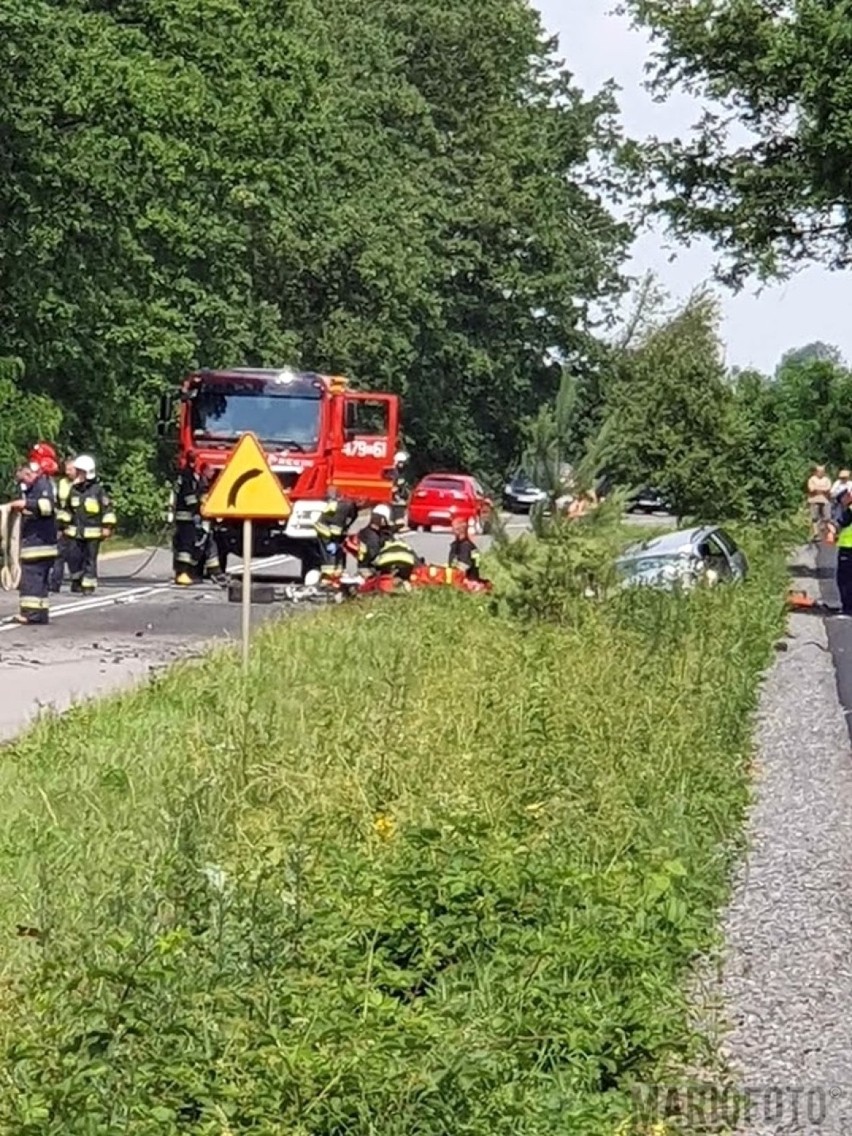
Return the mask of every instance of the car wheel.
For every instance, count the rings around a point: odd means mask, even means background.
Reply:
[[[426,533],[430,533],[432,530],[432,526],[430,525],[423,525],[423,531]]]
[[[412,523],[409,520],[408,524],[408,528],[413,532],[417,532],[420,526]]]

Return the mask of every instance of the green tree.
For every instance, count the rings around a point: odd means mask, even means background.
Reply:
[[[809,258],[834,267],[846,267],[852,259],[852,226],[848,223],[852,199],[852,140],[848,128],[852,82],[852,24],[847,4],[818,0],[791,0],[786,4],[757,0],[697,0],[687,3],[664,0],[627,0],[626,8],[651,31],[659,47],[653,86],[659,97],[679,86],[712,103],[690,141],[648,145],[644,155],[659,177],[659,203],[678,234],[687,239],[696,233],[709,234],[726,262],[725,278],[738,287],[753,269],[765,275],[788,272]],[[751,136],[745,143],[731,138],[731,125],[746,126]]]
[[[719,316],[717,300],[707,292],[696,293],[672,318],[651,325],[639,333],[632,346],[616,349],[614,361],[615,379],[608,409],[607,468],[619,483],[636,487],[646,482],[657,486],[666,493],[679,516],[692,515],[706,520],[740,514],[747,506],[732,458],[738,441],[734,395],[724,367],[718,331]]]
[[[247,7],[230,0],[92,0],[10,0],[0,15],[0,304],[3,351],[25,361],[28,389],[62,405],[66,444],[95,449],[130,514],[153,511],[154,414],[158,393],[196,365],[296,363],[351,375],[357,383],[403,394],[409,438],[420,462],[496,471],[519,450],[521,420],[557,392],[560,370],[547,360],[551,349],[570,363],[584,358],[590,340],[589,304],[617,290],[628,232],[601,207],[588,170],[591,158],[608,156],[614,144],[609,91],[588,100],[570,83],[532,10],[520,0],[462,0],[458,5],[299,0],[284,6],[265,0]]]
[[[782,390],[778,383],[755,371],[743,371],[733,377],[736,432],[732,455],[732,463],[747,502],[747,511],[752,518],[790,513],[802,502],[804,480],[807,475],[807,448],[803,444],[801,423],[790,416]]]
[[[830,360],[815,360],[789,363],[780,369],[775,382],[779,414],[795,433],[800,463],[800,486],[804,483],[810,465],[817,462],[826,464],[833,469],[852,463],[852,422],[849,411],[852,401],[852,373],[844,366]]]

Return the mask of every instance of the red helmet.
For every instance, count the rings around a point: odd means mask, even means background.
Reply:
[[[37,465],[43,473],[49,476],[55,475],[58,471],[58,461],[55,448],[51,444],[44,442],[39,442],[33,447],[28,456],[28,461]]]

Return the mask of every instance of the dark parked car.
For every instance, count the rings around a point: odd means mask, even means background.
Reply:
[[[536,505],[547,501],[547,493],[536,486],[524,471],[518,471],[504,487],[502,500],[504,508],[511,513],[527,513]]]
[[[671,512],[670,506],[662,492],[658,488],[645,486],[630,496],[627,506],[628,512],[640,512],[648,514],[656,512]]]

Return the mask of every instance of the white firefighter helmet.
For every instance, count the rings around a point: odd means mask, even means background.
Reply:
[[[394,456],[394,465],[402,465],[407,463],[409,459],[408,453],[404,451],[398,451]]]
[[[385,504],[378,504],[372,510],[372,517],[375,518],[381,519],[389,523],[392,520],[390,507]]]
[[[94,477],[96,470],[96,464],[94,458],[86,454],[80,454],[74,460],[74,468],[83,473],[88,477]]]

